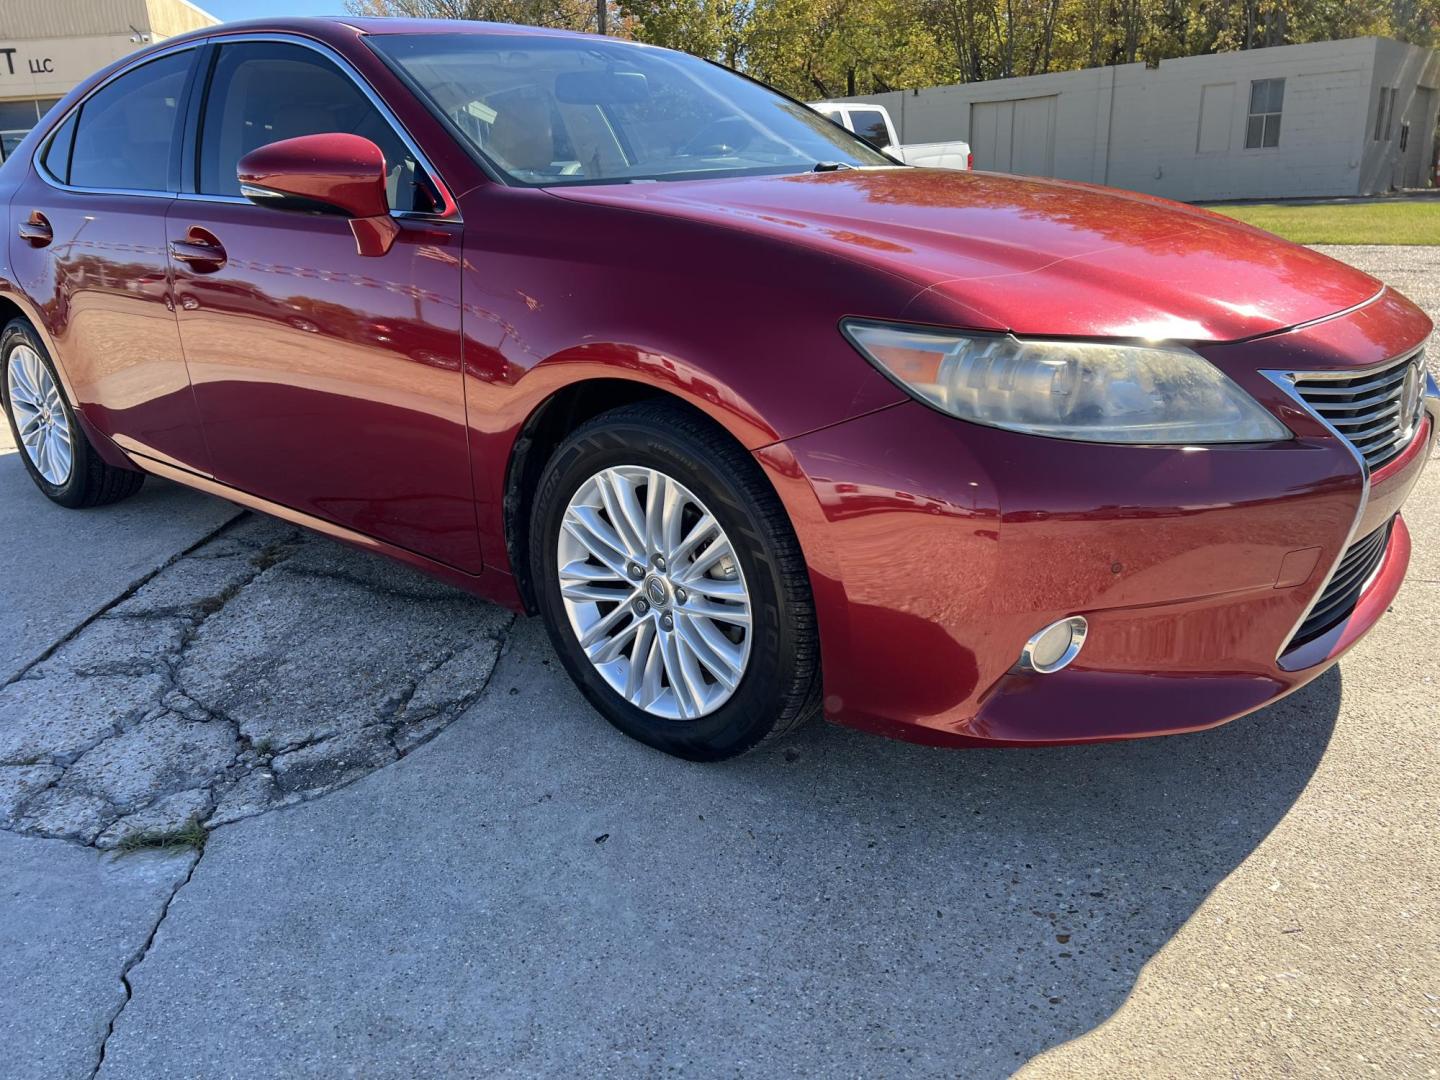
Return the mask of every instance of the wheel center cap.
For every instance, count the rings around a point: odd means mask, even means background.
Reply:
[[[650,577],[647,582],[645,588],[646,593],[653,605],[662,606],[669,601],[669,589],[663,580],[658,577]]]

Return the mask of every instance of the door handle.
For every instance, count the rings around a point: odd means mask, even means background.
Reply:
[[[178,261],[190,265],[198,272],[210,272],[219,269],[225,265],[227,257],[223,246],[212,236],[195,226],[189,232],[184,240],[170,241],[169,248],[171,256]]]
[[[40,211],[33,211],[28,220],[21,222],[17,230],[19,237],[37,248],[48,245],[53,239],[53,230],[47,218]]]

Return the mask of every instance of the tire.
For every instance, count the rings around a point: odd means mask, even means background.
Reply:
[[[735,756],[793,730],[819,710],[821,689],[818,635],[806,566],[787,516],[756,462],[722,430],[680,405],[646,402],[606,411],[578,428],[553,453],[539,481],[530,528],[530,566],[535,597],[558,656],[585,696],[608,721],[628,735],[661,751],[691,760],[713,761]],[[613,496],[628,482],[647,523],[663,515],[648,515],[652,476],[657,489],[675,499],[673,536],[705,534],[710,514],[720,531],[686,552],[684,543],[668,545],[655,534],[647,550],[673,552],[675,567],[653,558],[642,581],[633,579],[638,558],[625,561],[626,579],[622,581],[606,544],[597,545],[605,556],[587,556],[599,534],[577,529],[578,514],[597,515],[602,526],[613,521],[609,513],[571,500],[603,502],[602,488]],[[636,628],[621,653],[602,670],[581,645],[579,620],[592,619],[591,629],[612,612],[621,628],[650,621],[651,629]],[[624,600],[589,603],[593,591],[576,576],[577,570],[597,578],[594,588]],[[738,665],[716,659],[716,628],[724,634],[724,657],[744,656]],[[669,598],[649,604],[648,615],[636,615],[637,603],[668,589]],[[748,603],[748,628],[727,622]],[[566,546],[566,592],[561,586],[562,544]],[[645,664],[633,659],[652,640]],[[729,598],[738,584],[744,599]],[[700,612],[726,612],[713,620]]]
[[[0,399],[21,459],[35,484],[46,497],[66,508],[87,508],[113,503],[135,494],[143,485],[144,473],[113,467],[102,460],[88,441],[64,393],[52,359],[27,321],[17,318],[9,322],[0,332]],[[18,350],[28,350],[23,356],[34,358],[45,371],[40,381],[47,380],[54,392],[48,396],[54,429],[68,433],[69,455],[68,468],[62,469],[53,456],[37,462],[34,451],[22,439],[15,403],[12,399],[11,363]],[[42,467],[51,473],[49,477],[42,473]]]

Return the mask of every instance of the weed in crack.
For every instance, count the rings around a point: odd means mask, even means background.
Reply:
[[[208,831],[197,818],[191,818],[185,825],[173,830],[155,830],[132,833],[121,839],[116,847],[116,857],[147,850],[170,850],[189,849],[199,853],[203,852],[208,835]]]

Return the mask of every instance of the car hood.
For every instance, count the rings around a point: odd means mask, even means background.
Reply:
[[[910,279],[918,290],[905,312],[879,312],[858,308],[856,314],[931,321],[939,317],[968,326],[1034,334],[1163,338],[1199,341],[1232,341],[1291,327],[1356,306],[1376,296],[1383,286],[1369,276],[1322,255],[1214,213],[1157,198],[1075,183],[972,172],[884,168],[795,175],[617,185],[553,187],[550,192],[563,198],[697,220],[803,244]]]

